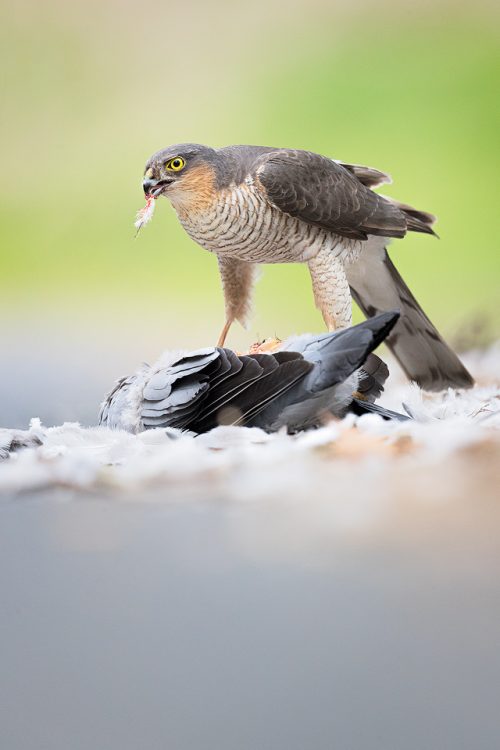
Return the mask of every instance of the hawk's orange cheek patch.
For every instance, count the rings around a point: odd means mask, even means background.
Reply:
[[[176,181],[171,187],[168,192],[168,196],[176,210],[181,213],[195,213],[202,212],[212,205],[216,198],[215,175],[213,170],[207,163],[191,168]]]

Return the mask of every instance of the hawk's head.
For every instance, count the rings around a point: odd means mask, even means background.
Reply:
[[[215,190],[215,167],[217,159],[216,152],[212,149],[202,145],[189,143],[173,145],[155,153],[148,161],[145,168],[143,183],[143,187],[146,197],[152,196],[156,198],[163,194],[169,198],[175,206],[202,199]]]

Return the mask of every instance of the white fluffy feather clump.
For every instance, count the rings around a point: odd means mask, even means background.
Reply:
[[[479,381],[472,390],[428,394],[394,376],[383,397],[384,405],[401,410],[403,403],[415,419],[402,423],[385,422],[376,415],[334,421],[320,429],[290,437],[284,433],[269,435],[255,428],[220,427],[202,436],[155,429],[138,435],[102,428],[83,428],[73,423],[47,429],[34,418],[28,431],[0,429],[0,456],[9,457],[0,463],[0,492],[10,494],[64,486],[136,498],[138,494],[165,499],[189,498],[247,500],[282,497],[287,499],[378,496],[397,497],[403,492],[424,497],[451,497],[465,493],[489,492],[500,484],[500,388],[496,374],[500,369],[500,349],[469,356],[466,362]]]

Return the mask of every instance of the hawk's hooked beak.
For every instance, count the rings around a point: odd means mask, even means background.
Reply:
[[[170,184],[174,180],[170,179],[156,180],[147,178],[144,179],[142,184],[145,195],[147,196],[151,195],[151,196],[155,197],[159,196],[166,186]]]

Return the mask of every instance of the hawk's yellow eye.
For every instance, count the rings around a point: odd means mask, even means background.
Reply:
[[[166,170],[173,171],[180,171],[185,165],[185,160],[181,157],[177,157],[170,159],[166,162],[165,166]]]

